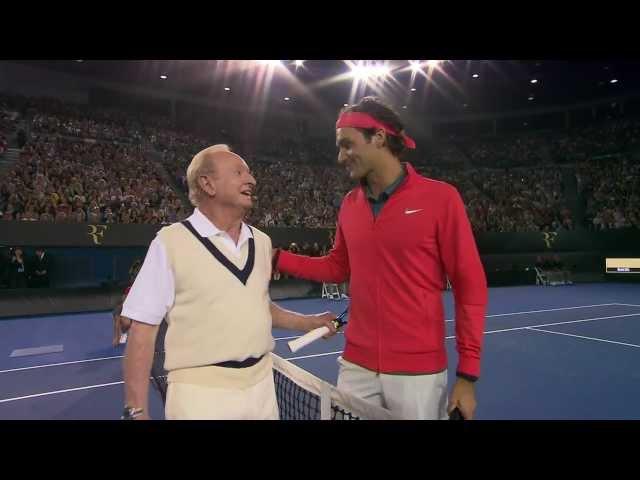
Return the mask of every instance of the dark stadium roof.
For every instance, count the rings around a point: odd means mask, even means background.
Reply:
[[[387,63],[392,72],[384,83],[384,90],[393,104],[417,114],[456,115],[466,112],[481,113],[505,112],[533,107],[568,105],[640,91],[640,61],[480,60],[447,60],[430,69],[423,59],[420,72],[412,75],[408,60],[392,60]],[[253,61],[175,60],[77,60],[20,62],[53,69],[64,72],[170,91],[214,99],[224,96],[232,96],[241,103],[258,94],[269,97],[270,101],[284,101],[284,97],[290,98],[289,103],[318,101],[332,108],[337,108],[366,94],[377,94],[371,86],[354,90],[353,79],[347,76],[350,67],[342,60],[307,60],[297,69],[293,60],[283,60],[280,67],[270,69]]]

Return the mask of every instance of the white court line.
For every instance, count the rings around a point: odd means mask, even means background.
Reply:
[[[527,329],[529,330],[551,334],[561,335],[590,340],[609,343],[626,346],[637,348],[640,348],[640,345],[633,344],[603,339],[594,337],[590,337],[572,334],[541,329],[530,327]]]
[[[640,312],[635,314],[630,314],[611,316],[590,318],[578,320],[568,321],[526,326],[513,328],[495,330],[485,331],[484,334],[497,333],[512,331],[526,330],[527,329],[542,327],[560,325],[578,323],[599,320],[618,318],[631,317],[636,316],[640,316]],[[455,336],[448,336],[444,339],[451,339],[455,338]]]
[[[289,337],[282,337],[274,338],[274,339],[276,342],[282,340],[290,340],[299,338],[302,336],[291,336]]]
[[[104,357],[89,359],[73,361],[56,363],[50,364],[40,365],[3,370],[0,370],[0,374],[33,369],[44,368],[48,367],[66,365],[91,362],[108,360],[122,358],[124,357],[121,355],[119,356]]]
[[[58,394],[106,387],[115,385],[124,384],[124,381],[114,382],[87,386],[41,393],[23,396],[4,399],[0,399],[0,404],[5,403],[22,400]],[[325,353],[294,357],[287,358],[281,357],[288,361],[332,355],[341,354],[342,350],[341,351],[329,352]]]
[[[579,320],[529,326],[489,331],[484,332],[485,334],[509,331],[526,330],[526,329],[533,330],[534,328],[583,322],[608,319],[629,317],[636,316],[640,316],[640,313],[636,314],[631,314],[583,319]],[[43,393],[0,400],[0,403],[4,403],[19,400],[74,391],[110,386],[125,383],[122,381],[105,384],[95,385],[89,386]],[[318,357],[340,354],[342,351],[329,352],[295,357],[282,358],[289,361]],[[623,343],[597,339],[592,339],[613,343]],[[640,346],[630,344],[622,344],[626,345],[640,348]],[[455,336],[444,337],[450,339],[455,338]],[[548,332],[559,334],[558,332]]]
[[[0,370],[0,374],[35,369],[75,364],[116,359],[125,358],[121,355],[113,356],[73,361],[72,361],[40,365],[25,367],[16,368],[3,370]],[[283,337],[279,337],[274,339],[275,341],[288,340],[300,338],[300,334],[299,336]],[[344,332],[341,331],[337,334],[341,334]]]
[[[487,315],[486,318],[494,317],[520,315],[532,313],[537,313],[575,309],[617,305],[626,306],[633,306],[640,307],[640,305],[625,304],[619,303],[606,303],[604,304],[599,304],[580,306],[556,308],[552,309],[536,310],[520,312],[505,313],[501,314]],[[122,358],[124,356],[114,356],[110,357],[106,357],[57,363],[3,370],[0,370],[0,374],[18,371],[42,368],[65,365],[115,359]],[[293,336],[291,337],[283,337],[275,338],[275,341],[296,339],[301,336]],[[449,320],[445,322],[453,322],[454,318]],[[495,333],[493,331],[484,333]],[[448,339],[456,337],[445,337]],[[337,333],[343,333],[342,331]]]
[[[581,306],[565,307],[549,309],[545,309],[528,311],[486,315],[485,318],[519,315],[534,313],[538,313],[558,311],[577,309],[584,308],[588,308],[606,306],[614,306],[618,305],[627,306],[636,306],[640,307],[640,305],[635,305],[615,303],[605,303],[603,304],[598,304]],[[447,319],[446,322],[452,322],[456,319]]]
[[[114,385],[123,384],[125,381],[119,381],[110,383],[94,385],[69,389],[53,391],[18,397],[4,399],[0,399],[0,403],[4,403],[21,400],[57,394],[90,389],[105,387]]]

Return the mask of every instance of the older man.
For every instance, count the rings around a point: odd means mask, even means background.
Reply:
[[[274,348],[271,326],[307,331],[325,325],[334,333],[333,314],[304,315],[284,310],[270,301],[268,288],[271,275],[271,240],[266,234],[242,222],[252,203],[256,182],[244,160],[222,144],[205,149],[195,155],[187,171],[190,202],[197,208],[187,220],[161,229],[151,244],[143,265],[124,303],[122,315],[133,320],[124,361],[125,393],[125,418],[147,419],[149,377],[158,327],[166,316],[168,326],[165,341],[165,369],[169,371],[165,415],[166,419],[278,419],[278,411],[269,352]]]

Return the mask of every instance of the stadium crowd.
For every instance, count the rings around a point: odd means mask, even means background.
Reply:
[[[345,172],[335,164],[336,152],[329,136],[314,138],[303,123],[291,124],[284,130],[269,124],[265,134],[253,144],[230,128],[218,128],[210,138],[172,126],[169,118],[111,109],[95,110],[53,99],[0,95],[0,155],[5,151],[19,116],[27,123],[29,132],[19,159],[0,181],[0,219],[19,221],[133,223],[171,223],[185,218],[192,210],[186,199],[186,168],[195,152],[213,143],[229,143],[246,158],[257,179],[256,203],[247,220],[259,227],[333,227],[341,199],[352,186]],[[414,164],[425,176],[455,184],[464,199],[475,232],[510,232],[570,230],[582,225],[596,230],[639,226],[638,162],[631,153],[640,146],[640,121],[616,118],[605,123],[549,134],[533,132],[494,138],[456,139],[425,145],[422,162]],[[578,189],[586,205],[584,218],[575,218],[567,197],[562,173],[556,164],[563,162],[567,168],[574,168]],[[611,154],[613,158],[593,158]]]

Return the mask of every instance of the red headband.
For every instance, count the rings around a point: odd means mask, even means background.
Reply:
[[[415,141],[403,133],[399,132],[388,125],[377,120],[368,114],[360,112],[353,112],[349,113],[345,113],[340,116],[336,124],[336,128],[350,127],[355,128],[362,128],[366,129],[373,128],[383,129],[387,134],[399,137],[401,137],[405,146],[410,149],[415,149],[416,145]]]

